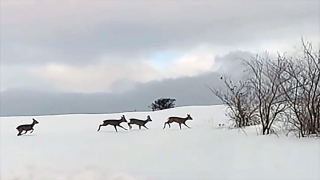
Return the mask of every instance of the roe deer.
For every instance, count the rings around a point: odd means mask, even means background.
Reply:
[[[101,126],[113,125],[116,131],[117,132],[118,132],[116,126],[118,126],[126,130],[127,130],[127,129],[121,126],[120,123],[124,122],[128,122],[127,121],[124,115],[122,115],[120,120],[111,119],[109,120],[104,120],[102,124],[100,125],[99,126],[98,131],[100,130]]]
[[[166,126],[167,123],[169,126],[169,128],[171,128],[170,123],[171,123],[175,122],[179,124],[180,130],[181,128],[181,124],[183,124],[187,127],[190,128],[190,127],[186,125],[186,121],[189,120],[193,120],[193,118],[189,115],[191,114],[189,114],[188,113],[186,118],[176,117],[169,117],[167,121],[167,122],[164,123],[164,125],[163,130]]]
[[[128,126],[129,126],[131,130],[132,128],[131,124],[134,124],[139,126],[139,129],[141,129],[141,126],[146,127],[144,128],[149,129],[145,126],[146,124],[146,123],[150,121],[151,123],[152,121],[149,115],[148,115],[146,120],[142,120],[133,118],[131,118],[129,124],[128,122]]]
[[[24,131],[25,131],[24,135],[25,134],[29,131],[31,130],[30,134],[31,133],[35,130],[33,128],[35,124],[39,124],[40,123],[33,118],[33,120],[32,124],[27,124],[19,125],[16,129],[20,132],[16,135],[19,136],[23,134],[20,134]]]

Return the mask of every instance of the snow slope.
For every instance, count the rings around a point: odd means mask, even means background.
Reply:
[[[319,155],[320,149],[319,139],[307,139],[281,138],[270,136],[257,136],[256,131],[253,127],[246,129],[246,134],[238,130],[218,129],[218,123],[227,123],[227,119],[224,115],[226,109],[222,106],[195,106],[193,107],[183,107],[154,112],[138,112],[90,115],[85,114],[73,115],[39,116],[35,118],[41,123],[36,125],[34,133],[17,137],[16,125],[30,123],[32,117],[1,117],[1,180],[141,180],[199,179],[234,180],[280,179],[287,180],[320,180],[320,159]],[[114,118],[119,119],[123,113],[127,119],[132,117],[144,119],[150,114],[153,121],[148,123],[149,130],[143,129],[139,130],[135,125],[132,130],[126,131],[120,128],[115,132],[112,126],[102,127],[101,132],[96,132],[103,119]],[[178,124],[172,124],[171,129],[161,129],[168,116],[185,116],[188,112],[195,119],[186,123],[192,128],[180,130]],[[127,124],[121,123],[124,127],[128,128]]]

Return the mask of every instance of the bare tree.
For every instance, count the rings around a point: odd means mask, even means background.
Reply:
[[[290,78],[288,82],[282,85],[283,90],[286,100],[286,102],[290,108],[291,118],[288,119],[288,123],[293,127],[289,128],[294,131],[299,132],[299,136],[304,137],[311,134],[320,134],[320,129],[320,63],[319,52],[313,52],[311,43],[306,43],[302,40],[302,56],[294,58],[287,59],[286,64],[285,73],[282,75]]]
[[[248,71],[251,77],[249,79],[249,83],[254,94],[257,99],[257,109],[256,113],[260,120],[262,127],[262,134],[264,135],[269,134],[273,131],[272,126],[274,122],[284,115],[286,110],[287,106],[284,102],[283,94],[280,90],[282,83],[287,80],[280,77],[283,72],[285,67],[283,60],[280,55],[275,61],[269,58],[267,53],[265,57],[258,56],[253,57],[249,60],[244,61],[248,67]]]
[[[255,98],[251,90],[250,91],[249,81],[239,81],[235,84],[233,81],[226,77],[219,78],[222,80],[225,86],[225,91],[223,91],[219,88],[211,88],[207,86],[215,96],[219,98],[222,102],[224,104],[228,107],[229,112],[227,114],[233,122],[235,128],[240,128],[251,125],[259,124],[259,121],[254,117],[254,113],[256,109],[255,102]]]

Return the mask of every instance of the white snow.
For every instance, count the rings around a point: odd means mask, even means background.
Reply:
[[[224,106],[190,106],[154,112],[134,112],[111,114],[87,115],[89,114],[45,116],[34,116],[40,123],[36,125],[33,133],[18,137],[16,127],[21,124],[31,123],[32,117],[1,117],[1,180],[136,180],[168,180],[172,179],[213,180],[274,180],[320,180],[320,146],[319,139],[313,138],[302,139],[271,136],[257,136],[255,127],[246,128],[245,132],[218,127],[219,123],[228,124]],[[119,127],[117,134],[112,126],[102,127],[101,131],[97,132],[98,125],[105,119],[112,118],[119,119],[122,114],[126,116],[127,120],[134,117],[144,119],[149,114],[154,122],[148,122],[149,131],[143,128],[140,130],[134,125],[132,130],[125,131]],[[180,130],[178,124],[172,124],[171,128],[161,129],[168,116],[181,116],[185,117],[188,112],[195,119],[187,122],[191,129],[184,128]],[[121,125],[128,129],[126,122]]]

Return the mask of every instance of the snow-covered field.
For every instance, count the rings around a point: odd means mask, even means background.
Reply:
[[[225,111],[224,106],[196,106],[194,107],[183,107],[155,112],[133,112],[112,114],[39,116],[35,117],[40,123],[36,125],[33,133],[18,137],[16,127],[21,124],[31,123],[32,117],[7,117],[1,118],[1,180],[124,180],[160,180],[181,179],[204,180],[208,179],[217,180],[229,179],[238,180],[271,180],[275,179],[292,180],[320,180],[320,146],[319,139],[312,138],[300,139],[271,136],[257,136],[255,127],[246,128],[247,135],[240,130],[218,129],[218,123],[227,123],[227,119],[224,115]],[[139,130],[135,125],[132,130],[125,131],[119,127],[117,134],[112,126],[102,127],[101,132],[96,132],[103,119],[114,118],[119,119],[122,114],[128,119],[133,117],[145,119],[148,114],[154,121],[148,123],[149,131],[143,128]],[[195,119],[187,122],[191,129],[184,127],[180,130],[178,124],[172,124],[171,129],[161,129],[168,116],[181,116],[185,117],[188,112]],[[126,122],[121,125],[128,129]]]

